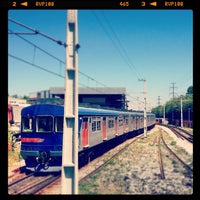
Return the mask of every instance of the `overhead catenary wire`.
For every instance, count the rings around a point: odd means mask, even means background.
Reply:
[[[135,66],[132,65],[132,62],[130,65],[130,59],[125,49],[122,44],[117,35],[113,29],[104,13],[103,15],[105,20],[108,25],[114,36],[117,40],[122,50],[117,46],[115,42],[112,38],[109,33],[105,28],[98,16],[93,12],[96,18],[103,29],[104,31],[112,42],[113,44],[117,49],[120,55],[123,59],[128,65],[132,70],[132,66],[136,69]],[[20,38],[19,34],[39,34],[55,42],[60,45],[64,45],[62,46],[67,47],[67,45],[66,43],[56,39],[46,34],[45,34],[38,30],[28,26],[22,23],[10,18],[7,18],[14,23],[15,23],[32,31],[34,32],[32,33],[25,33],[19,32],[17,33],[13,31],[10,32],[10,34],[14,34],[19,36]],[[21,37],[21,39],[23,39],[27,41],[28,42],[27,40]],[[101,85],[105,85],[103,84],[99,82]],[[40,49],[41,51],[45,51],[41,49]],[[54,56],[49,54],[52,57]],[[126,55],[126,58],[123,56]],[[122,53],[123,51],[124,53],[124,54]],[[136,73],[138,73],[137,70]],[[62,60],[61,62],[63,63]],[[30,41],[29,43],[31,43]],[[39,49],[39,47],[37,48]],[[127,60],[128,58],[128,62]],[[46,53],[48,54],[47,52]]]
[[[108,31],[108,30],[105,26],[100,19],[100,18],[93,10],[93,14],[97,20],[100,25],[107,36],[111,41],[113,45],[119,54],[120,56],[123,60],[128,66],[132,71],[134,68],[134,71],[138,79],[141,77],[142,77],[138,72],[136,68],[133,64],[126,50],[122,44],[122,43],[117,35],[108,19],[104,13],[103,12],[104,21],[107,24],[110,31]],[[115,37],[115,41],[114,39]]]
[[[65,62],[58,58],[52,54],[51,54],[37,45],[32,42],[31,42],[27,39],[23,38],[25,37],[20,36],[20,33],[16,33],[13,31],[9,29],[8,30],[10,31],[9,34],[11,33],[14,34],[21,39],[33,46],[41,51],[49,56],[62,63],[63,64],[65,64]]]
[[[19,34],[21,33],[16,33],[13,31],[9,29],[9,33],[14,34],[18,37],[34,47],[34,49],[36,48],[38,49],[49,56],[56,60],[60,62],[60,65],[63,64],[65,65],[67,63],[63,61],[52,54],[51,54],[37,45],[32,42],[31,42],[27,39],[26,39]],[[106,85],[102,83],[80,71],[77,71],[81,74],[91,80],[96,82],[96,83],[101,85],[105,87],[107,87]],[[12,57],[30,65],[34,66],[34,64],[30,62],[20,58],[16,56],[12,55]],[[36,64],[35,67],[42,69],[42,67],[37,66]],[[58,75],[57,73],[54,75]],[[49,72],[51,72],[50,70]]]
[[[129,57],[126,51],[118,37],[108,20],[105,15],[103,15],[106,22],[112,33],[116,39],[118,43],[118,46],[117,44],[112,38],[110,34],[100,20],[96,14],[95,14],[97,19],[109,38],[110,38],[113,44],[118,51],[120,55],[130,68],[131,69],[135,68],[135,70],[136,70],[135,66],[133,66]],[[40,31],[30,27],[22,23],[10,18],[7,18],[14,23],[15,23],[32,31],[34,32],[31,34],[38,34],[57,43],[57,44],[62,45],[67,48],[67,44],[48,35]],[[9,34],[14,34],[19,37],[23,40],[30,44],[34,46],[34,53],[36,49],[38,49],[45,53],[56,60],[60,62],[60,67],[61,65],[66,63],[60,59],[57,58],[53,55],[41,48],[37,45],[29,41],[21,36],[20,35],[24,33],[16,32],[15,32],[9,29]],[[64,78],[64,76],[44,68],[40,66],[25,60],[16,56],[10,54],[9,56],[10,56],[22,62],[26,63],[35,67],[42,70],[60,77]],[[106,85],[89,76],[82,72],[78,71],[80,74],[86,77],[91,80],[96,82],[96,83],[105,86],[103,87],[107,87]]]
[[[30,65],[35,67],[44,71],[52,74],[62,78],[66,78],[65,77],[59,74],[49,70],[45,68],[30,62],[18,57],[11,54],[9,54],[7,55],[15,59]]]
[[[121,58],[122,56],[122,58],[128,65],[130,67],[129,63],[127,61],[122,53],[120,49],[112,37],[109,32],[105,27],[103,23],[101,21],[97,14],[93,11],[93,13],[95,17],[105,33],[106,33],[107,36],[111,41],[113,45],[119,54]]]
[[[124,56],[123,57],[125,61],[131,69],[134,69],[136,73],[138,78],[141,77],[141,76],[134,65],[133,65],[131,60],[127,52],[122,43],[117,34],[114,30],[109,20],[106,16],[104,12],[101,13],[103,13],[104,21],[106,22],[114,37],[118,43],[120,47],[121,48],[119,48],[122,56],[122,52]]]
[[[18,57],[11,54],[9,54],[7,55],[17,60],[32,66],[39,69],[49,73],[57,76],[64,79],[65,77],[55,72],[49,70],[43,67],[30,62]],[[101,91],[97,88],[95,88],[89,87],[84,84],[78,83],[83,86],[85,86],[83,87],[90,89],[90,90],[99,91],[97,92],[102,93],[102,91]]]
[[[56,39],[48,35],[43,33],[38,30],[34,29],[30,27],[15,20],[10,18],[7,19],[15,23],[28,29],[32,31],[33,31],[34,34],[39,34],[55,42],[60,45],[64,46],[66,49],[67,45],[66,43]]]

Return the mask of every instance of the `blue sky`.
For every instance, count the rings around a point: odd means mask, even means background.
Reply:
[[[91,79],[79,74],[79,86],[94,87],[103,87],[104,84],[108,87],[125,87],[127,92],[130,108],[138,109],[142,109],[143,94],[143,82],[137,79],[146,79],[147,99],[147,108],[149,109],[158,105],[158,96],[160,96],[160,103],[163,104],[172,97],[172,87],[174,82],[174,89],[175,95],[185,94],[188,87],[193,84],[193,14],[191,10],[78,10],[78,33],[79,43],[81,47],[79,50],[79,63],[78,70],[83,73],[88,75]],[[17,94],[22,96],[27,95],[32,92],[49,89],[51,87],[64,87],[64,78],[48,73],[31,65],[22,62],[10,56],[8,58],[8,91],[9,95]],[[9,10],[9,17],[43,33],[63,42],[66,42],[66,10]],[[64,77],[64,71],[65,65],[61,62],[52,58],[20,38],[13,34],[8,34],[8,53],[12,55],[44,68],[60,75]],[[65,63],[65,48],[46,38],[40,35],[20,34],[20,36],[33,43],[61,60]],[[9,32],[27,33],[31,31],[8,20]]]

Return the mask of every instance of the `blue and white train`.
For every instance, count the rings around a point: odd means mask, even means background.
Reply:
[[[25,161],[27,167],[33,167],[37,170],[39,166],[44,169],[46,169],[50,166],[60,166],[62,163],[62,149],[63,123],[64,107],[59,105],[41,104],[36,104],[23,108],[21,115],[21,148],[20,153]],[[119,111],[103,109],[99,109],[79,107],[78,111],[79,123],[78,131],[79,145],[78,144],[79,152],[79,156],[83,155],[87,157],[97,147],[106,149],[106,145],[110,145],[116,140],[122,142],[129,138],[133,137],[144,132],[144,116],[143,112]],[[151,129],[155,124],[155,115],[151,113],[147,113],[147,130]],[[82,158],[78,161],[81,162]]]

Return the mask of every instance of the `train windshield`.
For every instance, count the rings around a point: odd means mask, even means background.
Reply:
[[[49,116],[37,116],[36,119],[36,132],[52,132],[53,130],[53,117]]]
[[[32,132],[33,130],[33,118],[31,117],[22,117],[22,123],[21,124],[22,128],[22,132]]]
[[[55,132],[59,132],[57,133],[63,132],[63,117],[55,117]]]

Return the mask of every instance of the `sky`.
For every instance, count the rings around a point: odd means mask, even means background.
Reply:
[[[156,106],[162,105],[171,99],[174,91],[175,96],[185,95],[187,88],[193,84],[193,14],[191,10],[78,10],[78,42],[80,46],[78,53],[78,65],[79,77],[78,81],[80,87],[126,87],[127,100],[129,100],[129,108],[136,109],[142,109],[143,105],[144,82],[146,85],[147,111]],[[33,31],[20,25],[8,20],[8,94],[11,96],[16,94],[20,96],[28,95],[33,92],[47,90],[51,87],[64,87],[64,75],[66,51],[65,47],[40,34],[33,34]],[[66,10],[10,10],[8,14],[9,19],[15,20],[25,26],[38,31],[56,40],[66,42]]]

